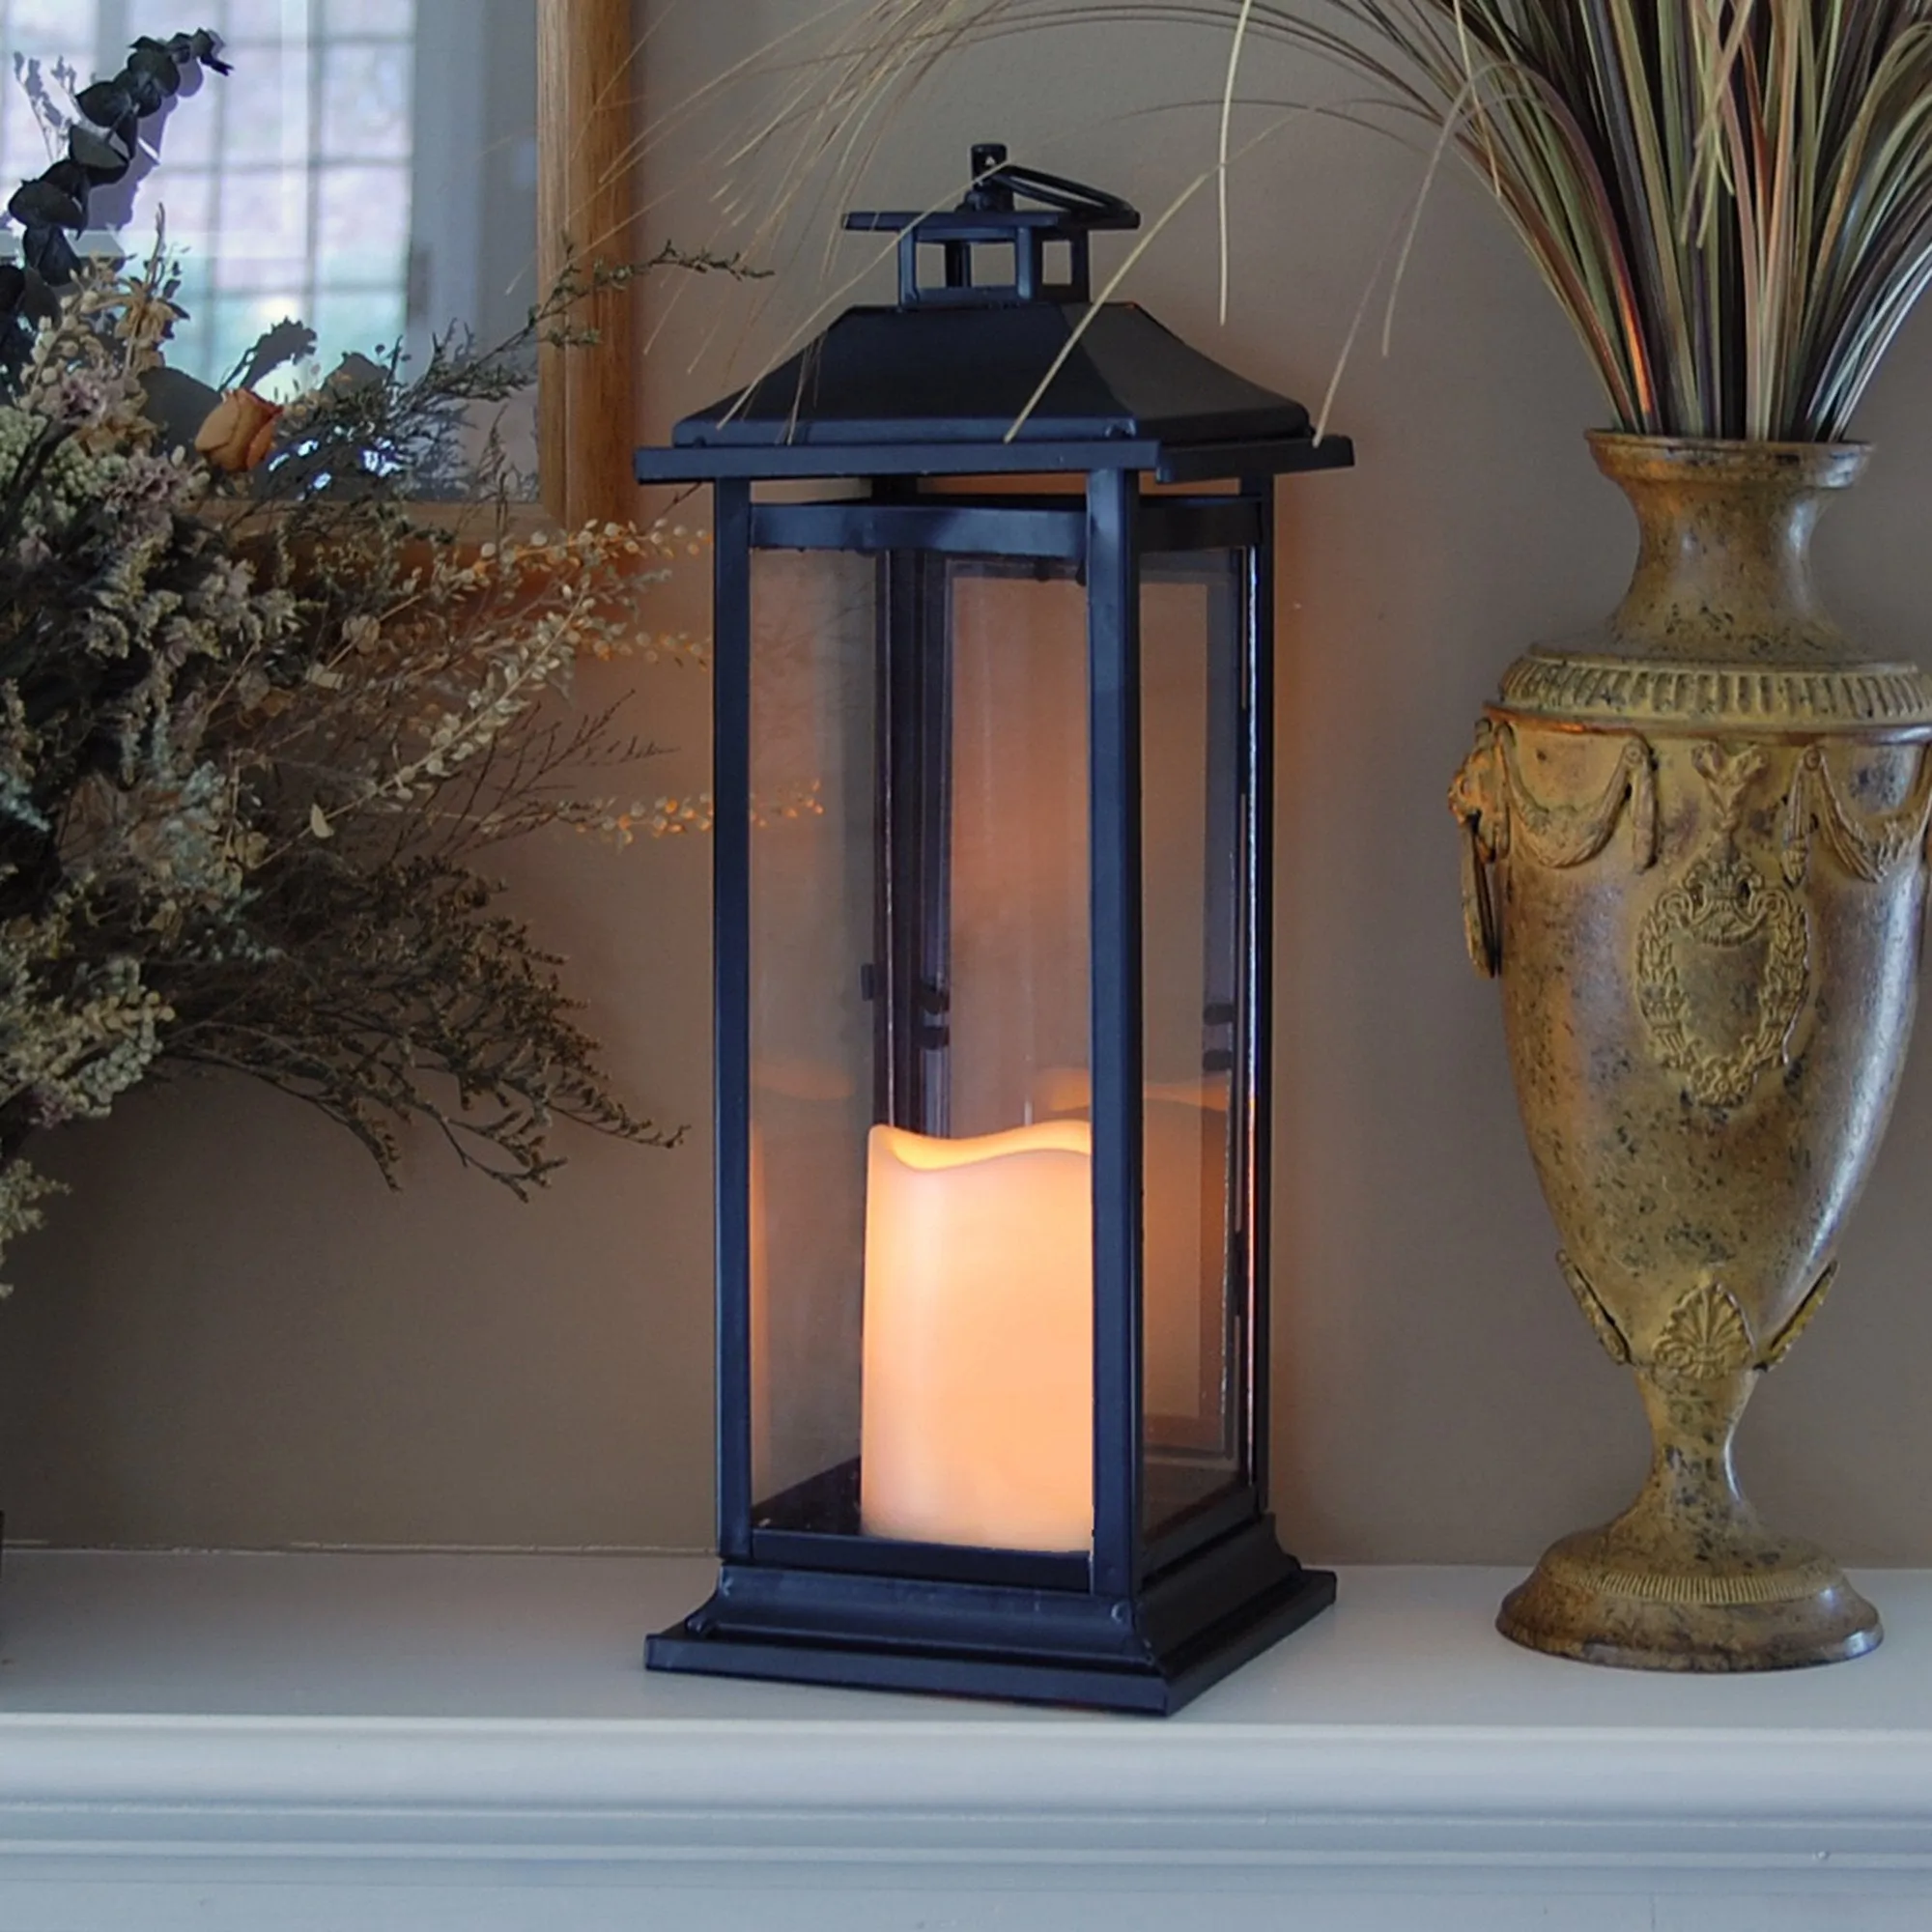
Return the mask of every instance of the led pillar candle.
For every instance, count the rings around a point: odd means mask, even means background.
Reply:
[[[861,1520],[867,1534],[911,1541],[1048,1550],[1086,1549],[1093,1534],[1093,1212],[1091,1129],[1086,1122],[1055,1121],[968,1139],[941,1139],[876,1124],[869,1133],[865,1263]]]

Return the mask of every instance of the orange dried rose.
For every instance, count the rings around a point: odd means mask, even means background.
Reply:
[[[284,411],[247,387],[227,391],[197,431],[193,445],[214,468],[231,473],[254,469],[266,459],[272,447],[275,422]]]

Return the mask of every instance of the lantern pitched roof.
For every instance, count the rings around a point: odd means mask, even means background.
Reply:
[[[679,422],[672,440],[679,447],[837,447],[904,443],[991,444],[1133,440],[1171,445],[1313,438],[1305,408],[1236,373],[1184,343],[1138,305],[1032,302],[1009,307],[853,308],[804,351],[743,391],[721,399]]]

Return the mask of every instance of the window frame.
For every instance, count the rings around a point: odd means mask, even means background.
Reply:
[[[583,264],[638,260],[642,213],[635,121],[640,61],[630,0],[537,0],[538,201],[538,287],[551,289],[564,268],[567,239]],[[538,503],[528,512],[574,528],[593,521],[630,522],[638,513],[631,460],[637,438],[634,382],[639,339],[636,287],[590,293],[577,321],[598,334],[595,343],[538,350]]]

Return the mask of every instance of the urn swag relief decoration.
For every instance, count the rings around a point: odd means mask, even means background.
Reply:
[[[1878,1641],[1879,1620],[1825,1553],[1765,1529],[1734,1480],[1730,1440],[1757,1377],[1778,1362],[1825,1297],[1839,1232],[1886,1122],[1912,1016],[1932,782],[1932,685],[1913,667],[1863,663],[1824,615],[1809,583],[1805,549],[1822,492],[1852,482],[1864,453],[1851,446],[1701,443],[1605,436],[1593,440],[1599,463],[1633,497],[1643,533],[1634,584],[1603,637],[1529,655],[1509,671],[1450,797],[1465,834],[1465,911],[1474,963],[1499,980],[1518,1094],[1541,1181],[1564,1240],[1561,1270],[1609,1355],[1635,1373],[1656,1438],[1652,1473],[1635,1503],[1612,1524],[1561,1540],[1504,1606],[1499,1627],[1523,1644],[1595,1661],[1673,1668],[1770,1668],[1854,1656]]]

